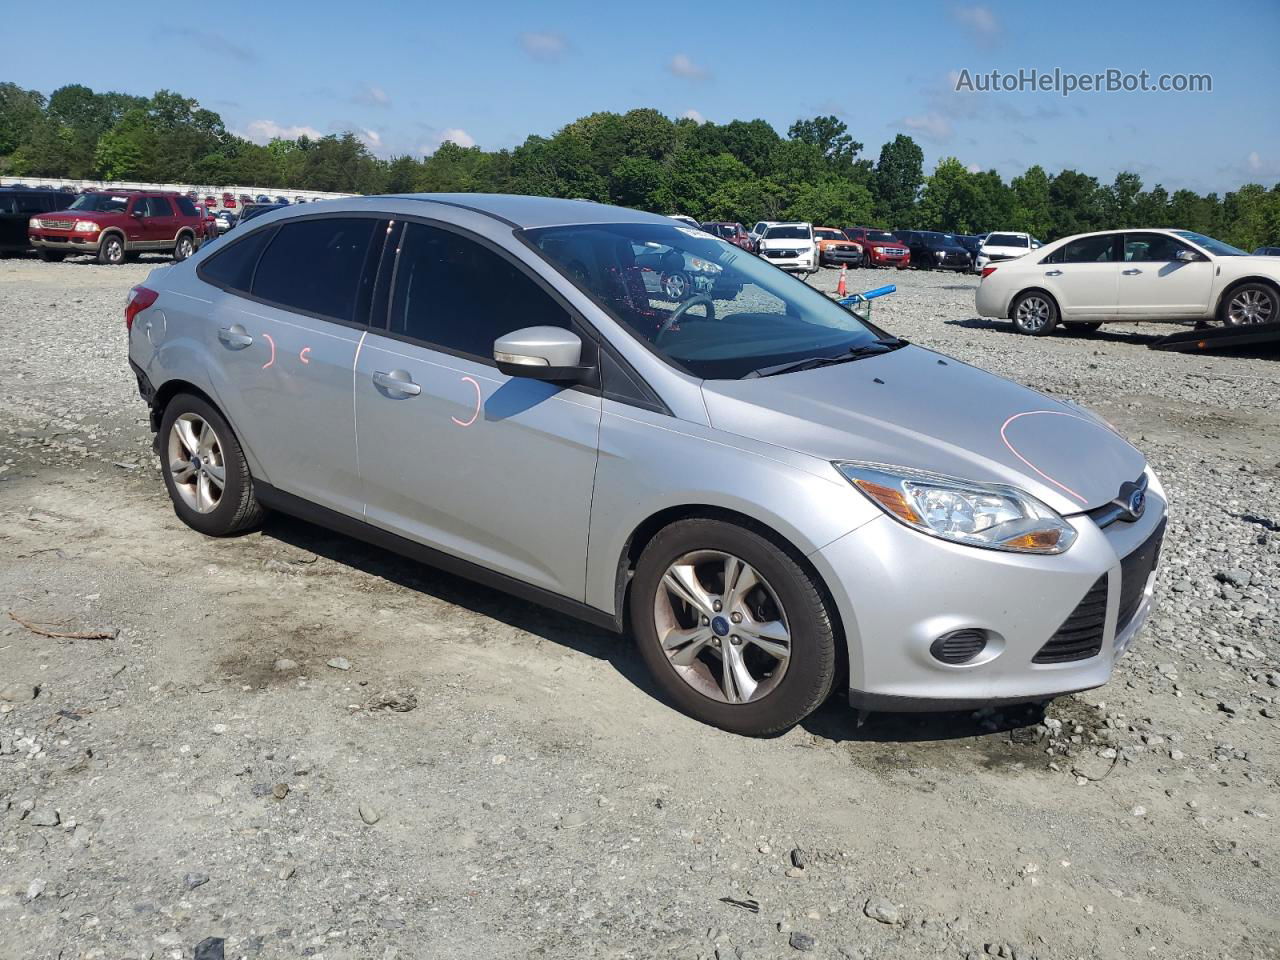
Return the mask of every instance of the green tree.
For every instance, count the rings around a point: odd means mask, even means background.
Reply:
[[[913,213],[918,194],[924,182],[923,165],[923,152],[910,136],[898,133],[894,139],[882,147],[871,181],[871,187],[875,203],[875,219],[889,228],[909,226],[914,223]]]
[[[1011,225],[1013,229],[1028,232],[1042,240],[1051,239],[1053,227],[1050,197],[1050,178],[1041,166],[1033,165],[1020,176],[1013,179],[1010,185],[1013,197]]]
[[[1103,221],[1102,195],[1096,178],[1073,170],[1063,170],[1051,180],[1049,186],[1049,206],[1050,228],[1048,232],[1053,238],[1086,232],[1100,228]]]
[[[45,105],[45,97],[37,91],[24,89],[11,82],[2,82],[0,86],[0,158],[11,154],[30,140],[34,128],[41,120]]]

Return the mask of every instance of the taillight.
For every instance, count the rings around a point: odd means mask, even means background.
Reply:
[[[996,271],[997,268],[992,266],[988,266],[983,268],[981,274],[981,278],[984,279]]]
[[[154,304],[158,297],[158,293],[143,286],[139,285],[132,288],[129,292],[126,304],[125,319],[127,330],[131,331],[133,323],[138,313]]]

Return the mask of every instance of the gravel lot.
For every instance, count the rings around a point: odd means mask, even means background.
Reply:
[[[973,276],[854,271],[852,290],[898,282],[899,293],[876,306],[876,319],[898,334],[1099,411],[1148,453],[1174,502],[1154,618],[1106,688],[1056,701],[1043,713],[873,717],[862,727],[838,699],[786,736],[754,742],[698,725],[658,702],[630,645],[578,623],[288,519],[236,540],[206,540],[177,523],[163,490],[124,353],[123,296],[155,263],[116,267],[9,259],[0,268],[0,958],[415,958],[432,957],[717,958],[821,957],[1280,958],[1280,636],[1280,366],[1268,357],[1196,357],[1147,351],[1153,326],[1031,340],[973,317]],[[53,632],[105,633],[106,639],[45,637],[6,616],[6,611]],[[814,281],[834,290],[834,270]]]

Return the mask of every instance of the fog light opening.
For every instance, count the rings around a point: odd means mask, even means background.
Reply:
[[[959,665],[971,662],[981,654],[988,644],[987,634],[980,629],[967,628],[947,632],[934,640],[930,647],[930,653],[936,660],[949,665]]]

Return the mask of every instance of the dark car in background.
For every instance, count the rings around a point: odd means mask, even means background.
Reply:
[[[953,235],[932,231],[903,230],[895,232],[896,236],[909,248],[912,266],[923,269],[935,269],[968,270],[972,268],[973,259],[965,248],[956,241]]]
[[[910,249],[892,233],[877,228],[863,227],[846,227],[843,231],[848,238],[861,246],[864,254],[862,266],[867,268],[878,267],[890,267],[905,268],[911,264]]]
[[[985,238],[981,236],[954,234],[953,237],[970,255],[972,263],[971,268],[974,272],[978,272],[977,263],[977,257],[980,252]]]
[[[701,229],[749,252],[754,252],[752,240],[746,229],[740,222],[713,221],[701,223]]]
[[[58,190],[31,188],[0,188],[0,256],[27,252],[35,250],[29,239],[29,221],[32,216],[65,209],[73,198]]]
[[[1280,245],[1273,246],[1266,246],[1260,247],[1254,251],[1253,255],[1260,256],[1280,256]]]

